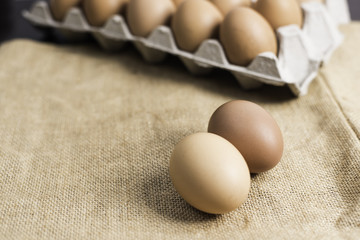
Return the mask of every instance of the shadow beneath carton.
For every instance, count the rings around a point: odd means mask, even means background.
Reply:
[[[137,58],[133,61],[142,62],[137,64],[144,64],[148,65],[152,68],[156,68],[159,70],[155,71],[149,71],[145,68],[141,68],[144,74],[152,75],[153,77],[157,77],[157,71],[166,71],[168,73],[166,77],[158,79],[161,81],[174,81],[186,84],[191,84],[199,88],[203,89],[234,99],[239,99],[250,100],[260,102],[272,103],[288,101],[296,98],[287,86],[281,87],[269,85],[264,85],[259,88],[251,90],[246,90],[242,89],[232,74],[227,71],[219,69],[213,69],[210,74],[197,76],[192,74],[187,70],[182,62],[175,56],[169,55],[164,62],[157,64],[150,64],[145,62],[139,54],[136,54]],[[126,62],[122,64],[128,64]]]
[[[126,43],[124,47],[119,51],[108,51],[104,50],[94,41],[87,41],[86,44],[78,44],[65,49],[73,53],[76,52],[92,58],[96,58],[106,61],[115,61],[122,65],[129,71],[135,74],[140,74],[147,75],[158,81],[171,81],[183,84],[190,84],[196,87],[233,99],[241,99],[264,103],[277,103],[297,99],[287,86],[277,87],[279,86],[264,85],[259,88],[251,90],[246,90],[242,89],[232,74],[224,70],[217,69],[213,69],[210,74],[202,76],[194,76],[187,70],[182,62],[176,56],[168,55],[164,61],[160,63],[154,64],[146,62],[131,43]]]
[[[179,59],[174,56],[170,56],[166,62],[160,66],[171,70],[174,74],[171,80],[180,82],[189,83],[200,88],[234,99],[239,99],[250,100],[260,102],[273,103],[287,101],[296,98],[291,92],[287,86],[281,87],[269,85],[263,85],[257,89],[247,90],[242,89],[232,74],[227,71],[219,69],[213,69],[210,74],[201,76],[194,76],[187,70]]]

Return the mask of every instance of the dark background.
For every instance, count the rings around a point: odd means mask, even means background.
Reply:
[[[49,41],[62,41],[56,36],[52,36],[46,35],[42,32],[35,29],[29,23],[25,21],[21,14],[21,10],[29,9],[35,0],[0,0],[0,42],[2,42],[14,38],[31,38],[36,40]],[[354,20],[360,20],[360,0],[348,0],[350,9],[351,18]]]

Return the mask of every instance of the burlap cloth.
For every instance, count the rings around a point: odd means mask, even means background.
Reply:
[[[0,48],[0,239],[239,239],[360,239],[360,22],[341,27],[346,40],[311,85],[308,95],[295,99],[287,88],[267,87],[248,92],[241,90],[230,74],[219,72],[207,77],[192,77],[175,57],[159,65],[148,65],[132,47],[119,53],[108,53],[94,46],[60,46],[24,40],[17,40],[5,43]],[[168,172],[169,157],[175,144],[185,136],[195,132],[206,131],[209,118],[218,106],[231,99],[247,99],[258,103],[270,112],[277,121],[284,134],[285,150],[281,163],[271,171],[253,176],[250,195],[245,205],[233,212],[219,216],[208,215],[192,208],[177,194],[171,183]]]

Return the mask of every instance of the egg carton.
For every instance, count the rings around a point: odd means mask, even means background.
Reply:
[[[268,52],[261,53],[246,67],[234,65],[228,61],[223,48],[219,41],[214,39],[204,40],[195,53],[186,52],[178,48],[171,30],[168,26],[159,26],[146,38],[135,36],[131,33],[127,24],[121,15],[115,15],[109,19],[103,27],[92,27],[87,21],[81,9],[76,7],[69,10],[63,22],[53,20],[47,1],[37,1],[28,12],[28,10],[23,11],[23,16],[36,27],[45,27],[60,30],[72,38],[91,33],[103,48],[111,51],[121,49],[126,42],[132,42],[146,61],[153,63],[163,61],[167,54],[177,55],[192,74],[202,74],[210,72],[214,68],[220,68],[231,72],[244,89],[252,89],[260,86],[264,83],[279,86],[288,85],[292,92],[297,96],[303,95],[307,93],[309,85],[316,76],[319,68],[323,62],[328,60],[331,54],[342,42],[342,36],[338,30],[336,25],[325,6],[319,3],[302,3],[302,9],[304,13],[304,23],[302,29],[295,25],[291,25],[279,28],[277,32],[279,43],[278,55]],[[342,2],[339,0],[327,0],[331,2]]]

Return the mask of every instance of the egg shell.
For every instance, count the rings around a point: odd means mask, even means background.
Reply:
[[[250,187],[250,174],[244,158],[233,145],[223,138],[217,135],[210,133],[196,133],[186,137],[176,145],[171,156],[170,163],[170,176],[174,186],[178,192],[189,204],[198,209],[205,212],[215,214],[222,214],[233,210],[237,208],[246,201]]]
[[[239,6],[243,6],[250,7],[251,5],[251,0],[210,0],[222,13],[224,16],[230,11],[234,8]]]
[[[127,19],[129,27],[132,33],[137,36],[145,37],[149,35],[155,28],[161,25],[165,25],[170,19],[176,9],[175,4],[170,0],[151,0],[153,1],[145,0],[130,0],[127,10]]]
[[[277,43],[275,34],[268,22],[261,15],[251,8],[242,7],[238,7],[227,14],[220,27],[220,40],[224,48],[227,57],[230,62],[236,65],[245,66],[249,64],[258,54],[265,52],[271,52],[275,54],[277,53]]]
[[[185,0],[178,8],[176,12],[173,17],[171,26],[173,31],[176,42],[179,48],[186,51],[193,52],[197,49],[204,40],[215,37],[218,32],[218,27],[221,22],[223,18],[221,13],[211,2],[204,0]]]
[[[50,7],[53,18],[58,21],[63,21],[68,11],[73,7],[78,5],[83,1],[81,0],[51,0],[50,3]]]
[[[84,0],[84,11],[87,19],[90,25],[96,26],[99,27],[103,26],[110,17],[121,12],[125,9],[125,7],[128,2],[128,0]]]
[[[213,114],[210,119],[207,131],[223,137],[233,144],[240,152],[246,161],[251,173],[259,173],[269,170],[278,164],[283,154],[283,137],[280,129],[273,117],[257,104],[248,101],[238,100],[234,100],[226,103],[219,107]]]
[[[301,29],[303,21],[303,17],[301,8],[297,0],[259,0],[254,4],[254,9],[260,13],[261,15],[265,17],[275,31],[278,27],[286,26],[292,24],[298,25]]]

